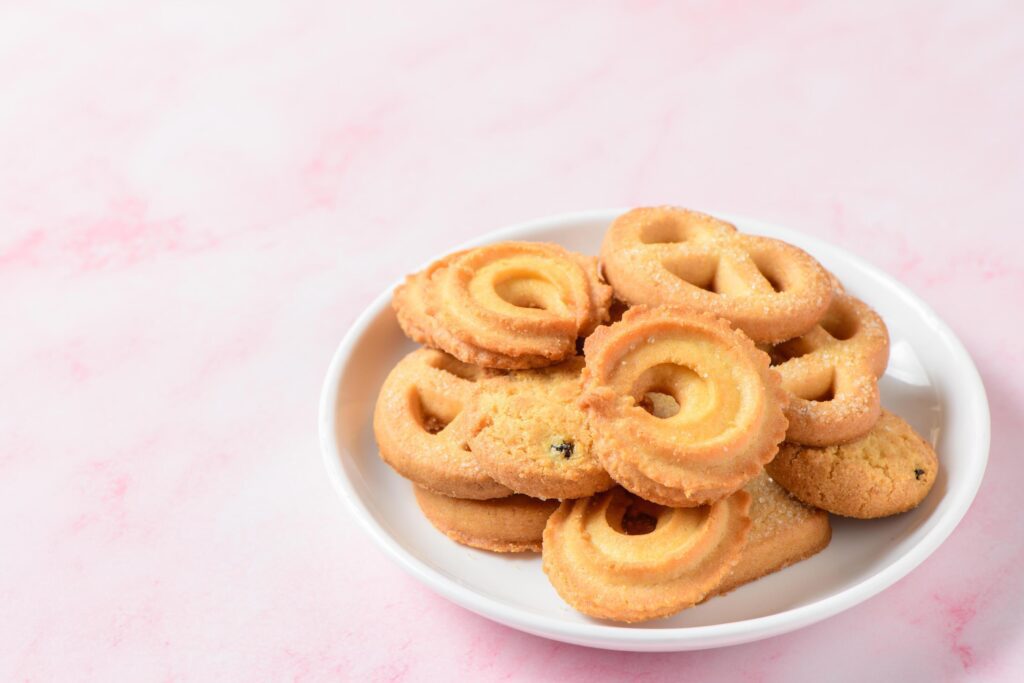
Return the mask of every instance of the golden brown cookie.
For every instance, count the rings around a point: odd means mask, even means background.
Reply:
[[[543,501],[516,494],[511,496],[486,500],[471,500],[454,498],[435,493],[414,485],[415,496],[422,511],[429,521],[440,531],[456,542],[477,548],[497,552],[540,552],[543,532],[548,517],[558,506],[557,501]]]
[[[508,496],[512,492],[488,476],[478,465],[467,444],[470,434],[468,415],[464,412],[476,391],[476,381],[488,373],[436,350],[420,349],[404,357],[385,379],[375,407],[373,426],[381,457],[402,476],[434,491],[462,498],[484,499]]]
[[[787,441],[816,446],[830,445],[852,440],[864,435],[875,424],[881,409],[877,380],[884,372],[888,361],[889,335],[881,317],[861,301],[837,288],[826,316],[805,335],[778,345],[771,349],[774,365],[782,377],[783,386],[791,397],[786,413],[789,424]]]
[[[400,326],[408,337],[418,342],[435,348],[446,349],[456,357],[474,359],[476,365],[489,368],[496,368],[508,366],[541,367],[551,363],[542,356],[521,356],[513,360],[502,354],[490,352],[465,342],[442,326],[437,325],[434,316],[435,306],[428,306],[428,297],[437,297],[431,282],[434,273],[445,270],[451,262],[466,252],[456,252],[432,264],[423,270],[407,277],[405,283],[396,289],[392,303]]]
[[[543,568],[559,595],[574,608],[590,616],[630,623],[667,616],[698,603],[721,582],[739,559],[751,522],[749,516],[750,496],[742,490],[707,507],[667,508],[643,500],[618,487],[594,497],[564,502],[548,520],[544,531]]]
[[[482,469],[497,481],[517,492],[541,499],[561,499],[585,497],[612,487],[614,483],[593,454],[593,438],[586,414],[578,404],[582,386],[581,374],[584,364],[582,357],[575,357],[558,365],[541,369],[517,371],[482,382],[472,410],[473,434],[468,442]]]
[[[739,561],[718,587],[714,588],[713,595],[722,595],[740,586],[808,558],[824,549],[831,541],[831,526],[826,512],[803,504],[776,483],[767,474],[763,473],[748,483],[744,490],[750,494],[752,500],[750,510],[752,525]]]
[[[828,306],[832,291],[827,271],[806,252],[779,240],[739,233],[734,226],[708,215],[676,207],[636,208],[617,218],[609,229],[602,244],[601,257],[604,272],[618,297],[631,304],[673,305],[724,317],[757,342],[775,343],[804,334],[822,317]]]
[[[596,260],[548,243],[505,242],[453,253],[408,278],[395,292],[393,303],[401,327],[413,340],[445,351],[467,363],[499,369],[520,369],[552,365],[575,354],[577,337],[585,336],[607,319],[612,289],[601,280]]]
[[[645,499],[669,506],[693,506],[712,502],[743,487],[774,456],[787,428],[783,412],[787,400],[776,372],[770,369],[768,356],[724,320],[679,308],[638,306],[629,310],[618,323],[600,328],[587,339],[582,405],[587,409],[594,434],[595,454],[614,480]]]
[[[783,445],[777,457],[765,468],[776,481],[803,502],[839,515],[866,519],[894,515],[914,508],[924,499],[935,483],[939,466],[938,459],[932,447],[903,420],[890,412],[883,410],[880,418],[866,435],[852,442],[826,447],[811,447],[787,443]]]

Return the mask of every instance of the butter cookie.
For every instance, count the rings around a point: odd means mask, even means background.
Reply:
[[[593,497],[563,502],[547,521],[543,537],[543,569],[560,596],[575,609],[593,617],[630,623],[668,616],[699,602],[723,580],[739,559],[751,522],[749,517],[750,495],[742,490],[706,507],[668,508],[638,498],[620,487]]]
[[[778,345],[770,350],[774,367],[782,377],[783,388],[791,395],[786,413],[789,424],[787,441],[816,446],[831,445],[855,439],[867,433],[875,423],[880,413],[880,397],[877,383],[887,366],[889,350],[888,331],[881,317],[866,304],[840,290],[836,290],[827,314],[812,330],[802,336]]]
[[[788,443],[784,444],[775,460],[766,467],[774,480],[803,502],[839,515],[865,519],[889,516],[913,509],[927,496],[937,478],[939,463],[932,446],[899,417],[883,410],[880,418],[866,435],[854,441],[826,447],[811,447]]]
[[[486,500],[471,500],[448,497],[414,485],[415,496],[418,504],[427,519],[440,531],[458,543],[485,550],[502,553],[519,552],[540,552],[543,532],[548,517],[558,506],[557,501],[543,501],[517,494],[505,497]]]
[[[600,277],[595,258],[573,253],[558,245],[546,243],[504,242],[454,253],[411,276],[396,290],[393,301],[399,323],[408,336],[423,344],[446,351],[466,363],[498,369],[520,369],[552,365],[575,354],[577,338],[586,336],[598,325],[607,320],[612,290]]]
[[[387,377],[381,389],[374,411],[373,426],[381,457],[402,476],[436,492],[461,498],[484,499],[509,496],[512,492],[494,480],[481,469],[469,448],[470,426],[466,409],[475,393],[477,380],[491,373],[464,363],[438,350],[420,349],[404,357]]]
[[[825,548],[830,542],[832,533],[828,513],[803,504],[770,478],[765,472],[749,482],[744,488],[751,496],[750,514],[752,525],[739,560],[723,581],[714,589],[713,594],[722,595],[738,587],[813,556]]]
[[[593,437],[587,416],[578,403],[582,387],[583,357],[574,357],[558,365],[540,369],[514,371],[481,383],[473,408],[473,432],[469,444],[481,468],[498,482],[519,493],[542,499],[564,499],[585,497],[612,487],[615,483],[593,455]]]
[[[787,398],[777,373],[769,367],[769,357],[724,320],[681,308],[636,306],[625,313],[620,322],[599,328],[585,343],[584,391],[580,403],[587,409],[593,431],[595,454],[613,479],[640,497],[667,506],[694,506],[712,502],[742,488],[774,456],[787,428],[783,412]]]
[[[733,225],[708,215],[677,207],[650,207],[631,210],[616,219],[607,232],[602,245],[601,258],[604,273],[618,297],[630,304],[672,305],[709,313],[726,319],[756,342],[776,343],[806,333],[827,311],[832,292],[828,272],[811,256],[793,245],[774,239],[740,233]]]

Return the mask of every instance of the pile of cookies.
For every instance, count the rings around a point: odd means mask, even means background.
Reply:
[[[497,552],[543,552],[543,569],[560,596],[574,608],[592,617],[632,622],[667,616],[822,551],[832,538],[828,513],[870,519],[904,512],[920,504],[936,480],[938,461],[930,445],[898,417],[881,409],[877,382],[887,366],[889,341],[884,321],[868,306],[845,292],[840,282],[808,254],[782,241],[739,233],[730,223],[674,206],[634,209],[615,220],[604,238],[600,260],[545,243],[506,242],[453,253],[407,279],[395,292],[393,303],[401,328],[423,347],[403,358],[383,383],[373,424],[382,459],[412,483],[420,508],[435,527],[458,543]]]

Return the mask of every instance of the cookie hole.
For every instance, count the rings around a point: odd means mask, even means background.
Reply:
[[[790,393],[803,400],[814,402],[824,402],[834,400],[836,391],[836,376],[833,368],[825,365],[820,365],[816,367],[805,367],[798,378],[784,379],[783,385]]]
[[[694,286],[714,294],[718,294],[719,292],[716,286],[716,282],[713,276],[710,280],[706,281],[690,281],[690,284],[694,285]]]
[[[434,435],[440,433],[450,422],[444,420],[434,415],[426,415],[422,423],[424,428],[429,434]]]
[[[453,375],[459,378],[470,381],[477,381],[483,374],[483,370],[476,366],[465,363],[453,357],[446,355],[440,355],[429,363],[434,368]]]
[[[717,263],[705,261],[706,262],[673,260],[668,260],[662,263],[670,273],[693,286],[712,293],[720,293],[716,281]]]
[[[857,333],[859,326],[857,319],[855,317],[833,307],[833,309],[829,310],[819,324],[828,334],[838,341],[842,341],[850,339]]]
[[[798,338],[775,346],[768,349],[768,353],[771,359],[771,365],[774,366],[780,365],[790,360],[801,357],[809,353],[813,350],[809,344]]]
[[[762,257],[752,255],[752,259],[759,273],[772,288],[774,292],[778,293],[785,290],[785,284],[774,264],[769,262]]]
[[[670,394],[663,391],[648,391],[643,397],[640,402],[640,406],[649,413],[654,416],[663,419],[671,417],[679,412],[680,406],[675,397]]]
[[[814,402],[825,402],[832,401],[835,397],[835,388],[834,383],[830,383],[824,391],[807,399]]]
[[[622,519],[622,527],[625,534],[630,535],[644,535],[652,532],[657,528],[658,518],[641,511],[637,511],[631,508]]]
[[[664,507],[626,493],[621,504],[609,506],[607,514],[607,520],[610,527],[620,534],[635,536],[650,534],[655,531],[662,517],[668,508]]]
[[[536,276],[515,274],[495,283],[495,292],[501,299],[514,306],[519,308],[541,310],[552,310],[558,308],[560,301],[557,288],[545,279]]]
[[[411,398],[413,415],[418,423],[428,434],[435,435],[441,433],[455,418],[461,410],[461,406],[447,397],[414,391]]]
[[[914,472],[915,480],[921,481],[926,472],[924,469],[919,468],[915,468]]]
[[[648,368],[638,377],[634,386],[634,400],[638,406],[656,418],[665,419],[673,417],[686,407],[692,408],[700,404],[706,393],[704,382],[694,370],[686,366],[669,363],[664,363]]]
[[[613,299],[609,308],[609,320],[607,324],[613,324],[620,321],[625,312],[628,311],[629,307],[626,303],[617,299]]]
[[[660,244],[685,242],[689,238],[687,227],[683,222],[667,217],[663,217],[645,224],[640,228],[639,235],[640,241],[645,244]]]

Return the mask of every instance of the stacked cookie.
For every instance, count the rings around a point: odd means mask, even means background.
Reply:
[[[631,622],[666,616],[813,555],[831,539],[828,513],[870,519],[915,508],[933,486],[939,464],[931,446],[898,417],[881,409],[877,384],[888,360],[888,336],[883,320],[804,252],[779,240],[742,234],[726,222],[681,208],[638,208],[616,219],[605,237],[599,261],[550,244],[509,242],[458,252],[409,277],[393,296],[399,323],[408,336],[424,345],[399,362],[381,388],[373,420],[382,459],[415,484],[416,501],[433,525],[457,542],[496,552],[542,551],[544,570],[562,599],[589,616]]]

